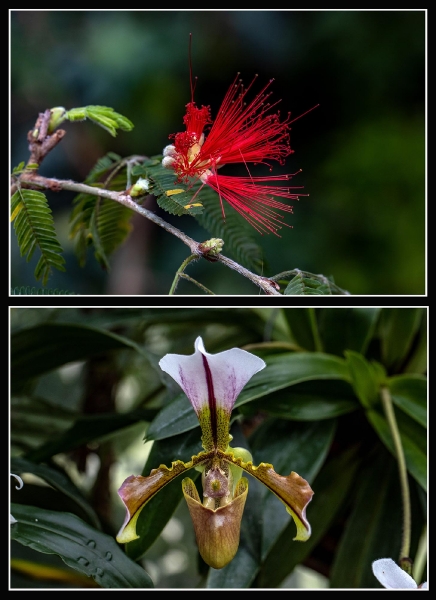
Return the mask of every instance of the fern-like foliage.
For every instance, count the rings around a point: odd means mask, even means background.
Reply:
[[[38,288],[27,286],[23,286],[19,287],[11,288],[11,295],[75,295],[75,293],[63,290],[42,288]]]
[[[70,215],[70,237],[74,242],[74,250],[80,266],[83,267],[86,262],[88,245],[92,244],[92,238],[90,232],[90,223],[93,210],[96,202],[96,198],[92,196],[83,194],[79,194],[73,201],[74,206]]]
[[[232,207],[226,205],[225,210],[225,220],[223,219],[221,207],[218,194],[206,185],[201,191],[199,195],[201,201],[205,209],[201,215],[195,215],[196,221],[214,237],[223,239],[225,243],[224,248],[225,254],[234,258],[238,263],[255,272],[259,273],[266,270],[267,266],[266,262],[263,258],[263,252],[258,240],[260,236]]]
[[[92,213],[90,225],[90,229],[95,249],[95,256],[100,265],[105,269],[109,269],[108,257],[127,237],[131,230],[131,225],[132,211],[128,208],[108,199],[99,199]]]
[[[98,159],[96,163],[89,173],[84,183],[91,184],[97,182],[103,175],[115,167],[121,160],[121,156],[113,152],[109,152],[102,157]]]
[[[85,266],[88,246],[94,245],[94,253],[97,260],[103,268],[108,269],[109,265],[108,257],[124,242],[131,230],[131,220],[134,214],[131,210],[113,201],[86,194],[80,194],[73,200],[74,206],[70,218],[70,236],[74,241],[75,252],[80,265]],[[127,177],[126,168],[120,157],[112,152],[98,160],[85,181],[89,185],[97,185],[103,179],[102,185],[109,189],[120,191],[126,187]]]
[[[102,127],[114,137],[117,135],[117,129],[121,129],[127,131],[131,131],[134,126],[130,120],[124,116],[116,112],[110,107],[95,105],[89,105],[89,106],[78,108],[74,108],[64,113],[62,118],[72,121],[81,121],[88,118],[98,125]]]
[[[33,255],[36,248],[40,249],[41,255],[36,266],[34,274],[37,280],[41,279],[45,287],[53,267],[63,272],[65,260],[62,254],[62,248],[57,239],[52,214],[45,195],[38,191],[18,188],[11,198],[11,219],[14,223],[14,228],[17,238],[21,256],[26,256],[28,262]]]
[[[196,216],[203,212],[203,207],[200,199],[195,198],[194,203],[200,206],[194,206],[186,207],[192,201],[194,194],[199,190],[199,183],[191,187],[184,184],[179,184],[173,171],[162,167],[162,156],[154,156],[132,169],[132,176],[144,176],[151,180],[152,187],[151,192],[155,195],[158,205],[165,211],[177,216],[188,214]]]
[[[348,295],[348,292],[338,287],[331,279],[319,274],[314,274],[294,269],[294,270],[283,272],[271,277],[271,279],[278,282],[282,285],[286,285],[283,295]]]
[[[226,220],[223,219],[219,197],[210,187],[196,183],[190,186],[176,182],[174,172],[161,166],[162,156],[155,156],[133,169],[132,174],[136,176],[144,176],[151,179],[153,187],[151,191],[156,197],[158,205],[166,211],[175,215],[189,214],[195,217],[201,226],[209,232],[211,236],[223,239],[225,244],[224,249],[225,253],[247,268],[259,272],[265,267],[262,256],[262,250],[257,240],[256,233],[236,211],[226,205]],[[193,201],[194,206],[186,208]]]

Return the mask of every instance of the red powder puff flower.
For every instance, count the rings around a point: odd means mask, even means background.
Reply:
[[[278,236],[277,230],[286,224],[278,210],[292,213],[292,207],[274,198],[279,197],[295,200],[301,195],[294,192],[295,188],[273,185],[280,181],[288,181],[292,178],[291,174],[259,177],[253,177],[248,169],[248,163],[260,163],[268,165],[272,171],[270,161],[278,161],[282,166],[286,157],[292,153],[289,140],[290,113],[285,120],[280,121],[280,113],[270,113],[278,103],[271,104],[267,101],[271,94],[268,89],[273,80],[269,81],[250,103],[246,103],[245,99],[257,76],[245,89],[238,75],[225,96],[214,123],[209,106],[198,108],[193,100],[187,104],[184,119],[186,131],[170,135],[170,139],[174,139],[174,144],[164,148],[162,165],[174,170],[179,182],[192,183],[199,179],[203,185],[210,185],[219,195],[223,215],[225,219],[223,200],[227,202],[261,233],[271,232]],[[248,177],[235,177],[218,175],[217,169],[229,163],[244,163],[247,169]],[[206,138],[203,129],[212,124]]]

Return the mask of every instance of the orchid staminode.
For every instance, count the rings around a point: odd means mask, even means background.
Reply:
[[[195,342],[195,351],[193,355],[166,354],[159,362],[160,367],[178,383],[189,399],[201,425],[203,450],[186,463],[176,459],[169,468],[164,465],[152,470],[148,477],[132,475],[125,480],[118,492],[127,510],[126,518],[117,537],[117,542],[126,543],[138,538],[136,527],[138,516],[148,501],[168,483],[179,475],[195,467],[202,472],[203,503],[194,482],[189,478],[182,479],[182,488],[193,522],[199,551],[206,563],[216,569],[222,568],[233,559],[238,549],[241,521],[248,490],[248,481],[241,473],[245,471],[263,483],[282,501],[294,520],[297,530],[295,540],[305,541],[310,537],[311,529],[306,517],[306,508],[314,493],[307,481],[293,471],[286,477],[277,474],[271,464],[265,463],[253,466],[251,454],[245,449],[229,447],[232,437],[229,433],[230,416],[237,397],[247,382],[267,365],[262,359],[237,347],[214,355],[206,352],[202,338],[198,337]]]
[[[410,575],[399,566],[390,558],[377,559],[372,565],[373,574],[384,587],[388,589],[427,589],[427,583],[425,582],[419,585],[415,581]]]
[[[245,100],[256,79],[257,74],[246,89],[238,75],[227,92],[214,122],[211,118],[210,106],[197,107],[193,99],[193,90],[191,85],[191,101],[186,106],[186,113],[183,120],[187,130],[169,136],[175,141],[164,149],[162,163],[164,167],[173,169],[179,182],[194,183],[199,180],[216,191],[219,196],[223,218],[225,218],[223,199],[227,202],[261,233],[271,232],[278,236],[277,230],[286,224],[278,210],[292,213],[293,207],[277,200],[278,197],[297,201],[302,194],[296,193],[292,187],[276,186],[277,182],[289,181],[294,175],[288,174],[280,175],[252,176],[247,164],[267,164],[271,172],[270,161],[278,161],[282,166],[286,157],[292,153],[289,140],[290,114],[281,122],[279,112],[270,112],[278,103],[268,103],[271,92],[267,91],[274,80],[269,81],[250,103]],[[244,163],[248,176],[237,177],[218,174],[218,168],[231,163]],[[210,130],[205,137],[205,128],[211,126]]]

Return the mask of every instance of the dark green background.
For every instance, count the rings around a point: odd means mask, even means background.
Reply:
[[[291,145],[295,152],[273,173],[304,171],[292,181],[311,196],[294,203],[294,215],[286,215],[293,228],[282,230],[282,238],[258,236],[264,249],[264,275],[297,268],[334,277],[338,285],[354,294],[425,294],[425,69],[426,11],[11,11],[11,120],[12,167],[28,157],[26,135],[41,111],[59,105],[69,108],[92,104],[105,104],[131,119],[136,126],[131,133],[121,132],[116,139],[89,122],[64,124],[68,135],[43,164],[42,175],[83,180],[97,159],[110,150],[125,155],[161,153],[169,134],[183,130],[184,105],[190,100],[188,49],[189,32],[193,35],[192,54],[193,74],[199,77],[194,97],[198,104],[210,105],[214,116],[238,70],[247,85],[256,72],[259,76],[257,91],[273,77],[273,100],[281,99],[280,108],[283,118],[290,109],[294,118],[319,103],[319,108],[292,124]],[[176,269],[189,253],[185,245],[141,217],[134,217],[135,232],[128,245],[115,253],[110,274],[100,271],[91,253],[85,270],[78,267],[68,235],[68,219],[73,193],[48,195],[67,262],[67,274],[55,272],[48,286],[84,294],[167,294]],[[217,293],[258,294],[256,287],[220,265],[202,262],[189,266],[187,272]],[[12,286],[38,285],[32,277],[37,255],[28,265],[19,256],[15,235],[11,234]],[[150,203],[149,207],[201,242],[210,237],[190,216],[171,217]],[[183,280],[178,289],[179,294],[197,294],[198,288]],[[243,172],[228,166],[226,174]]]

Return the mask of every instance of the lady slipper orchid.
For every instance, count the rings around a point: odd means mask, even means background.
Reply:
[[[266,366],[264,361],[251,353],[235,348],[213,355],[206,352],[202,338],[198,337],[195,342],[195,351],[193,355],[166,354],[159,362],[160,367],[178,383],[189,399],[197,415],[201,426],[203,450],[186,463],[179,460],[173,461],[170,468],[164,465],[152,470],[148,477],[132,475],[125,480],[118,492],[127,510],[125,521],[117,537],[117,542],[124,543],[137,539],[136,525],[139,514],[149,500],[168,483],[176,477],[192,468],[196,468],[202,472],[202,501],[194,483],[189,477],[182,480],[182,488],[194,526],[198,548],[205,562],[215,569],[220,569],[230,562],[236,554],[239,543],[241,521],[248,490],[248,481],[241,473],[245,471],[266,485],[283,503],[293,518],[297,528],[295,540],[306,541],[312,532],[306,517],[306,508],[312,497],[313,492],[308,482],[294,472],[285,477],[277,474],[271,464],[263,463],[255,467],[249,452],[242,448],[231,448],[228,443],[233,439],[229,433],[230,417],[236,398],[250,378]]]
[[[187,130],[168,136],[175,141],[164,148],[162,165],[175,171],[178,182],[194,183],[200,179],[202,185],[208,185],[219,194],[223,218],[225,219],[223,199],[247,220],[258,231],[278,235],[277,230],[286,224],[278,210],[292,213],[292,207],[275,199],[276,197],[297,200],[301,194],[296,193],[292,187],[276,186],[277,182],[290,181],[292,174],[261,176],[253,176],[248,169],[248,163],[269,165],[271,171],[270,161],[278,161],[282,166],[286,157],[292,153],[289,141],[290,114],[281,122],[279,112],[270,113],[278,102],[271,104],[267,101],[272,92],[267,91],[273,80],[269,81],[251,102],[246,102],[247,93],[251,90],[257,75],[245,89],[238,75],[225,96],[214,123],[211,118],[210,106],[197,107],[193,99],[193,91],[191,83],[191,101],[186,106],[186,113],[183,120]],[[247,177],[220,176],[216,170],[229,163],[243,163],[247,171]],[[204,129],[212,125],[206,137]],[[197,194],[185,208],[190,208]]]

